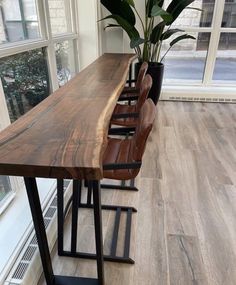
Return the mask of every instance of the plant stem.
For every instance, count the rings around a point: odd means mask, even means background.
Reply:
[[[141,17],[136,8],[135,6],[134,9],[141,23],[143,29],[144,35],[145,33],[145,29],[143,21]]]
[[[165,57],[172,47],[170,46],[165,53],[163,57],[162,57],[160,62],[162,62]]]

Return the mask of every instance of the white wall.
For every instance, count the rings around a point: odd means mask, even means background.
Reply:
[[[100,31],[101,31],[102,52],[111,52],[126,53],[133,52],[133,51],[130,47],[130,41],[126,33],[120,28],[109,28],[104,31],[104,28],[107,23],[112,23],[112,20],[105,20],[107,21],[102,21],[101,25],[102,27]],[[145,1],[141,0],[135,0],[135,4],[137,9],[142,17],[144,18],[145,5]],[[110,14],[104,7],[101,7],[101,18],[102,18]],[[139,20],[137,20],[137,24],[136,27],[140,32],[141,34],[142,27],[141,29],[141,24]]]
[[[79,24],[78,22],[79,28],[79,51],[80,65],[80,69],[84,68],[95,60],[99,55],[99,51],[98,30],[98,26],[97,22],[98,18],[97,0],[78,0],[78,6],[79,14],[78,12],[79,18]]]

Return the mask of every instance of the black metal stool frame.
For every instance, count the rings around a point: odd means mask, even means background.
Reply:
[[[58,254],[61,256],[66,256],[78,258],[94,259],[98,258],[96,254],[76,251],[77,239],[77,230],[78,212],[79,208],[93,209],[95,204],[92,204],[92,195],[94,195],[93,186],[90,180],[87,183],[87,202],[82,204],[81,199],[81,182],[73,181],[73,192],[72,196],[69,200],[64,211],[64,205],[62,191],[59,189],[63,189],[63,180],[59,179],[58,182],[58,250]],[[105,261],[124,263],[130,264],[134,264],[134,260],[129,257],[130,251],[131,223],[132,225],[132,213],[138,212],[135,208],[131,207],[120,206],[114,205],[101,205],[101,210],[111,210],[116,211],[115,222],[113,231],[111,247],[109,255],[103,255]],[[67,211],[72,203],[72,216],[71,239],[71,251],[65,251],[63,242],[64,236],[64,221]],[[117,246],[121,212],[127,212],[126,228],[125,233],[125,240],[124,245],[123,256],[117,256],[116,253]],[[114,164],[104,165],[104,169],[108,170],[121,169],[136,169],[141,167],[141,162],[132,162],[134,163],[122,164]],[[121,188],[117,185],[113,185],[117,189]]]

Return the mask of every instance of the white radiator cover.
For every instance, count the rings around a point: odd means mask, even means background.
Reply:
[[[202,102],[231,103],[236,103],[236,86],[205,86],[205,87],[193,85],[191,86],[166,86],[164,85],[162,89],[161,100],[181,101],[192,102]]]
[[[32,232],[29,237],[25,244],[25,245],[17,259],[3,285],[37,285],[38,282],[43,272],[42,269],[42,265],[37,244],[37,242],[34,230],[32,228]],[[50,252],[53,248],[57,239],[57,211],[56,188],[54,193],[43,214],[47,235]],[[65,195],[65,204],[69,199],[71,192],[70,181],[65,181],[64,185]]]

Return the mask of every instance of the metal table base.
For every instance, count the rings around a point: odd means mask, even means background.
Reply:
[[[40,201],[37,187],[36,178],[25,177],[24,179],[28,198],[30,206],[32,216],[37,239],[42,263],[44,275],[46,280],[47,285],[100,285],[104,285],[104,268],[103,245],[102,228],[101,205],[101,198],[100,181],[92,181],[91,183],[93,187],[94,218],[95,228],[96,254],[97,267],[97,271],[98,279],[74,277],[55,276],[53,272],[52,264],[49,249],[44,223]],[[77,181],[73,184],[81,183]],[[63,188],[61,192],[61,195],[63,195]]]

